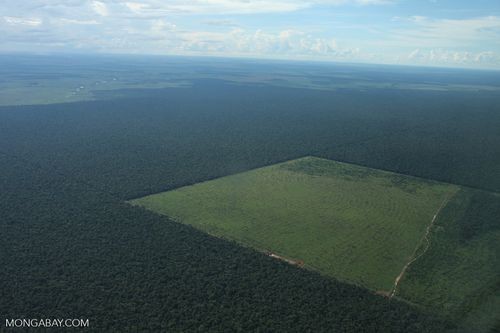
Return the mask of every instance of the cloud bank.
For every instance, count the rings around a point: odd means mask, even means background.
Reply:
[[[500,68],[500,16],[489,15],[463,18],[436,18],[420,15],[407,16],[386,14],[385,11],[396,11],[403,1],[391,0],[211,0],[170,1],[150,0],[44,0],[22,1],[4,0],[0,5],[0,52],[24,51],[43,52],[88,52],[242,56],[343,61]],[[303,19],[298,24],[294,23],[298,18]],[[358,20],[361,13],[364,20]],[[344,16],[335,15],[342,12]]]

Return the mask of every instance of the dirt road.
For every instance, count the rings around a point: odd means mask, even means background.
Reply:
[[[405,265],[398,276],[396,278],[393,287],[388,296],[390,298],[394,297],[397,291],[398,286],[401,280],[408,269],[412,264],[426,253],[430,246],[430,241],[429,236],[430,232],[436,221],[442,209],[444,208],[451,198],[456,192],[453,192],[445,198],[436,212],[433,217],[430,224],[427,226],[426,231],[422,239],[417,246],[414,251],[411,258]],[[418,255],[416,254],[424,241],[425,243],[425,247],[423,251]]]

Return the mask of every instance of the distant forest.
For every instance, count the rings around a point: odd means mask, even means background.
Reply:
[[[198,331],[231,332],[237,331],[330,332],[441,332],[455,327],[424,311],[398,301],[389,301],[366,290],[279,262],[254,251],[207,235],[124,202],[129,199],[307,155],[311,155],[493,191],[500,192],[500,95],[489,91],[466,92],[375,89],[371,90],[341,89],[334,91],[283,88],[260,85],[238,85],[216,80],[199,80],[190,88],[135,90],[103,93],[99,101],[47,105],[0,107],[0,318],[43,317],[88,317],[94,331]]]

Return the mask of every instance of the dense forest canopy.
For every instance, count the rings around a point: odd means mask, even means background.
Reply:
[[[459,93],[455,92],[409,91],[377,89],[364,92],[349,90],[335,92],[263,86],[245,86],[210,80],[200,80],[191,88],[127,91],[128,98],[39,106],[0,107],[0,148],[5,152],[29,159],[96,185],[126,198],[130,198],[264,165],[308,155],[312,155],[495,191],[500,191],[499,122],[498,95],[490,92]]]

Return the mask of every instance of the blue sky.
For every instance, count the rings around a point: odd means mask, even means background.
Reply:
[[[225,56],[309,60],[484,68],[500,69],[500,0],[229,0],[32,0],[1,0],[0,5],[0,53],[19,52],[48,53],[66,52],[89,53],[122,53]]]

